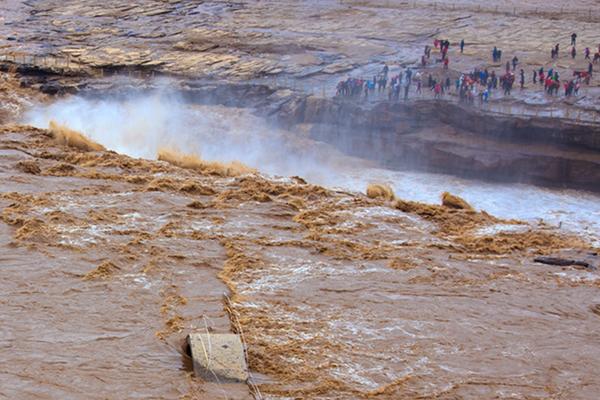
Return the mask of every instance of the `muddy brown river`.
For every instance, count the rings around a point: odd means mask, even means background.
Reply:
[[[588,67],[580,49],[575,61],[567,54],[569,34],[576,29],[580,45],[595,48],[599,39],[594,1],[578,0],[568,7],[554,0],[523,3],[503,0],[492,10],[469,0],[429,2],[351,1],[171,1],[10,0],[0,3],[0,391],[0,399],[244,399],[456,399],[597,400],[600,386],[600,199],[597,193],[459,178],[445,174],[386,169],[375,155],[367,160],[343,154],[344,144],[315,141],[309,121],[282,128],[259,116],[282,110],[306,93],[330,98],[338,81],[349,76],[371,78],[387,61],[393,73],[417,63],[424,45],[437,38],[468,42],[463,55],[453,46],[450,54],[452,74],[482,66],[502,70],[488,61],[494,44],[510,56],[517,54],[528,73],[542,66],[555,68],[564,76]],[[245,384],[195,377],[182,345],[188,333],[239,333],[244,339],[252,378]],[[571,101],[547,96],[533,84],[509,98],[493,97],[490,105],[508,114],[534,113],[595,122],[599,111],[597,76]],[[541,255],[576,260],[578,265],[556,266],[533,261]],[[548,49],[560,40],[562,51],[557,60],[548,60]],[[444,133],[466,145],[458,129]],[[584,157],[597,160],[597,150],[589,147]],[[431,64],[428,72],[442,76],[441,67]],[[469,205],[444,194],[448,191],[463,198]]]
[[[582,233],[534,220],[514,220],[507,205],[500,219],[485,213],[417,203],[366,198],[341,180],[335,189],[310,184],[301,179],[266,176],[229,164],[185,160],[177,152],[159,162],[108,151],[92,151],[97,145],[65,139],[64,132],[6,125],[0,134],[2,298],[1,396],[7,398],[199,398],[298,398],[333,399],[364,398],[460,398],[595,399],[600,382],[593,369],[600,357],[600,276],[597,269],[549,266],[531,261],[539,253],[581,258],[599,265],[592,241]],[[260,394],[246,385],[206,382],[192,376],[180,344],[188,332],[242,332],[247,343],[249,364]],[[198,144],[197,154],[208,154],[217,139],[228,143],[232,155],[247,146],[249,166],[261,157],[244,142],[234,149],[248,116],[242,111],[198,107],[208,132]],[[317,148],[319,144],[279,137],[284,164],[274,157],[265,167],[287,173],[296,158],[288,149]],[[104,146],[126,152],[138,147],[118,130],[106,137],[87,127],[90,136]],[[162,146],[162,133],[150,133],[139,142],[155,146],[137,148],[149,157]],[[323,171],[353,162],[331,150]],[[577,192],[555,192],[554,196],[576,202],[576,194],[595,208],[595,197]],[[191,152],[192,135],[182,137]],[[265,144],[277,133],[265,131]],[[224,293],[232,308],[227,313]],[[429,191],[440,182],[432,179]],[[592,227],[597,217],[587,216]]]

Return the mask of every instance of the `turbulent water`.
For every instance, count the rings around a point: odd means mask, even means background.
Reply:
[[[0,129],[0,184],[8,189],[0,194],[0,258],[2,263],[0,287],[7,300],[1,302],[0,394],[10,398],[110,398],[251,399],[248,385],[208,383],[188,376],[178,343],[190,332],[244,332],[251,370],[265,375],[260,387],[266,398],[348,399],[565,398],[595,399],[600,383],[592,366],[600,357],[598,344],[600,306],[598,269],[542,265],[532,260],[538,254],[561,254],[598,262],[589,243],[536,222],[540,218],[568,229],[579,220],[592,231],[598,219],[596,198],[585,193],[541,189],[523,185],[499,185],[430,174],[382,170],[311,139],[299,128],[295,133],[274,129],[247,110],[213,106],[189,106],[172,96],[160,95],[117,101],[72,98],[29,111],[24,121],[44,128],[52,120],[81,131],[115,152],[98,151],[89,141],[67,142],[67,130],[38,130],[25,126],[7,126]],[[442,190],[462,195],[475,206],[501,216],[532,219],[532,225],[448,207],[359,196],[370,180],[391,183],[400,198],[438,201]],[[218,161],[238,160],[271,175],[299,175],[338,190],[311,185],[298,178],[265,177],[223,169],[213,174],[204,173],[199,158],[177,158],[183,152]],[[179,149],[161,162],[151,160],[164,148]],[[231,298],[224,307],[223,292]]]
[[[94,100],[75,97],[42,107],[33,108],[25,117],[25,121],[35,126],[47,128],[49,121],[54,120],[84,133],[110,149],[136,157],[155,159],[160,148],[173,148],[183,152],[196,154],[207,160],[224,161],[239,161],[270,175],[288,176],[297,175],[317,184],[361,192],[372,182],[383,182],[391,185],[399,198],[437,204],[443,191],[449,191],[463,197],[475,207],[502,218],[523,220],[533,223],[544,223],[586,236],[596,245],[600,244],[600,199],[597,195],[581,191],[543,188],[525,184],[505,184],[463,179],[448,175],[409,171],[396,171],[381,169],[370,163],[343,155],[329,145],[316,142],[307,137],[274,128],[248,110],[221,106],[202,106],[186,104],[173,94],[158,93],[147,97],[132,97],[126,100]]]

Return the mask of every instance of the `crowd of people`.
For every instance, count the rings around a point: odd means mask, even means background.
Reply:
[[[390,101],[399,101],[401,96],[406,101],[414,85],[416,94],[421,95],[424,87],[432,93],[435,98],[439,98],[451,91],[452,83],[450,76],[455,73],[448,72],[450,41],[443,39],[435,39],[432,46],[426,45],[422,55],[420,68],[414,68],[409,67],[393,76],[389,76],[389,67],[385,64],[380,72],[371,79],[359,79],[350,77],[338,83],[336,95],[340,97],[360,97],[367,98],[377,92],[381,94],[387,90],[387,96]],[[454,82],[455,92],[460,102],[473,103],[477,99],[481,102],[488,102],[495,90],[501,88],[505,96],[510,96],[517,78],[517,69],[521,62],[515,55],[510,61],[506,61],[505,70],[503,74],[499,76],[492,70],[475,68],[472,72],[459,74]],[[590,48],[586,47],[583,52],[584,60],[588,61],[587,71],[573,71],[573,75],[561,82],[559,72],[554,68],[549,68],[547,72],[541,67],[532,71],[532,85],[540,84],[548,95],[558,95],[562,86],[565,96],[578,96],[582,84],[589,85],[592,77],[595,64],[600,62],[600,44],[597,49],[592,61]],[[442,65],[442,77],[436,77],[431,74],[428,75],[426,82],[422,81],[422,72],[431,62]],[[494,63],[502,62],[502,51],[495,46],[492,50],[492,59]],[[520,89],[524,89],[527,80],[525,70],[521,67],[518,72]],[[570,55],[574,60],[577,55],[576,46],[577,34],[573,33],[571,37],[571,46]],[[560,47],[557,43],[551,50],[551,59],[558,59],[560,52]],[[464,51],[465,41],[461,40],[459,45],[460,53]],[[432,48],[437,49],[438,58],[432,59]]]

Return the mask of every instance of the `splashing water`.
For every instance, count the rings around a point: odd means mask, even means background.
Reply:
[[[73,97],[45,106],[35,107],[25,114],[24,122],[45,129],[52,120],[84,133],[92,139],[112,150],[135,157],[155,159],[161,148],[172,148],[188,154],[196,154],[209,161],[240,162],[268,174],[285,176],[300,175],[315,183],[347,190],[362,191],[373,181],[390,184],[399,198],[439,204],[441,192],[449,191],[463,198],[475,207],[502,218],[513,218],[533,222],[544,222],[585,236],[595,245],[600,245],[600,198],[594,194],[573,190],[546,189],[525,184],[504,184],[464,179],[446,175],[409,171],[396,171],[374,168],[368,162],[343,155],[330,146],[300,135],[271,127],[262,119],[251,114],[251,110],[214,105],[189,105],[176,95],[161,92],[150,95],[118,99],[110,98],[99,100]]]

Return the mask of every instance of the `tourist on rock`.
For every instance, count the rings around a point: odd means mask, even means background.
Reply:
[[[518,56],[514,56],[514,58],[512,60],[513,71],[515,71],[519,61],[517,57]]]
[[[576,50],[575,46],[573,46],[571,52],[572,59],[575,59],[576,55]]]
[[[558,42],[555,46],[555,58],[558,58],[559,56],[559,46]]]
[[[572,33],[571,38],[571,46],[575,46],[576,44],[577,35],[576,33]]]
[[[593,71],[593,65],[590,61],[589,63],[588,68],[588,74],[591,78],[592,77]]]
[[[400,88],[400,79],[398,79],[396,84],[394,88],[394,100],[397,101],[399,100]]]
[[[444,59],[443,63],[443,67],[446,71],[448,68],[449,62],[449,58],[447,57],[445,58]]]
[[[586,47],[584,51],[584,55],[585,55],[584,59],[589,60],[590,60],[590,51],[589,47]]]
[[[510,63],[508,60],[506,63],[506,73],[509,73],[510,71]]]
[[[538,72],[540,83],[542,86],[544,83],[544,68],[542,67],[541,66]]]
[[[534,85],[537,84],[537,72],[534,68],[533,73],[533,83]]]
[[[520,83],[521,89],[524,89],[525,78],[525,74],[523,69],[521,69],[520,72]]]
[[[434,87],[434,98],[439,99],[441,96],[442,91],[442,87],[440,83],[436,83]]]
[[[445,88],[447,92],[449,92],[451,87],[451,81],[449,77],[447,77],[445,83]]]
[[[464,39],[462,39],[460,43],[460,51],[462,55],[464,49],[465,43]]]

